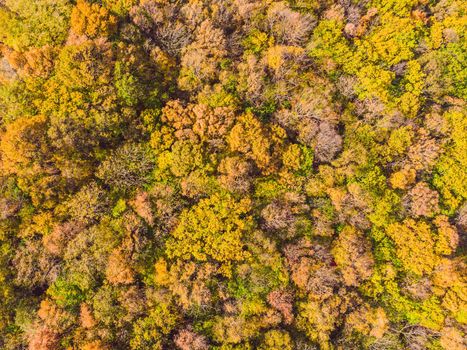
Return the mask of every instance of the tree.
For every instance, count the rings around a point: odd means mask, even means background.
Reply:
[[[407,271],[413,272],[414,274],[421,275],[432,272],[434,268],[439,262],[440,257],[435,252],[436,239],[429,225],[421,221],[418,222],[412,219],[407,219],[400,223],[395,223],[388,226],[386,230],[389,237],[394,240],[396,247],[396,254],[401,261]]]
[[[367,279],[371,276],[374,264],[373,258],[371,252],[371,246],[361,232],[350,226],[346,226],[339,234],[332,251],[335,260],[337,264],[341,269],[344,281],[346,285],[357,286],[361,284],[361,282]]]
[[[49,147],[46,133],[47,127],[47,117],[38,115],[40,116],[23,117],[16,120],[8,125],[5,132],[0,141],[0,148],[2,156],[1,166],[6,175],[13,173],[23,177],[30,177],[36,174],[51,171],[50,160],[51,151]]]
[[[60,333],[67,329],[74,322],[73,315],[64,310],[60,308],[53,302],[49,298],[41,301],[39,310],[38,310],[37,314],[44,324],[44,325],[50,329]]]
[[[132,269],[128,264],[130,257],[126,256],[121,250],[115,248],[112,252],[109,257],[107,266],[106,271],[106,277],[109,282],[113,284],[130,284],[134,282],[135,278],[134,273]]]
[[[74,238],[75,238],[78,233],[85,228],[83,223],[75,221],[70,221],[62,224],[56,224],[52,231],[42,237],[42,243],[45,249],[51,254],[57,256],[63,256],[66,247],[68,242]]]
[[[58,49],[50,45],[45,45],[44,47],[32,48],[22,53],[13,50],[5,49],[5,57],[18,74],[20,76],[26,79],[31,77],[36,78],[48,78],[54,69],[55,59],[58,53]]]
[[[228,107],[218,107],[212,108],[205,104],[190,104],[183,106],[179,100],[168,101],[162,111],[162,121],[172,126],[175,130],[174,134],[177,138],[182,139],[187,138],[192,139],[196,136],[203,141],[207,141],[213,146],[219,146],[225,143],[223,139],[233,124],[234,120],[234,113],[232,108]]]
[[[50,126],[48,133],[53,145],[68,159],[75,158],[86,160],[94,158],[92,152],[97,150],[99,146],[110,144],[121,134],[123,125],[132,119],[132,111],[126,110],[121,110],[115,91],[115,87],[111,84],[114,54],[109,44],[102,41],[87,41],[80,45],[65,46],[59,55],[55,76],[44,85],[47,96],[41,104],[41,111],[50,118]],[[81,155],[78,157],[71,157],[71,155]]]
[[[135,196],[134,200],[130,203],[137,214],[145,220],[148,224],[152,226],[154,223],[154,214],[152,209],[149,196],[147,192],[140,192]]]
[[[216,78],[220,62],[226,54],[226,44],[224,35],[221,29],[216,28],[211,21],[207,20],[200,24],[196,31],[196,36],[193,42],[189,45],[185,47],[182,53],[181,66],[181,71],[179,81],[179,85],[182,89],[189,90],[194,90],[200,83],[213,81]]]
[[[91,183],[85,186],[84,186],[72,197],[67,201],[65,206],[69,215],[80,223],[87,224],[92,223],[102,216],[108,207],[107,194],[95,183]]]
[[[299,45],[306,41],[307,37],[313,26],[313,17],[308,14],[304,14],[294,11],[287,6],[285,2],[278,2],[269,7],[267,13],[267,17],[268,25],[276,40],[279,44],[288,45]]]
[[[38,0],[33,2],[22,0],[4,0],[0,9],[0,31],[2,34],[2,40],[9,46],[18,51],[23,51],[30,47],[40,47],[49,44],[54,45],[59,45],[65,40],[68,28],[68,22],[70,17],[71,5],[68,0]]]
[[[394,173],[393,173],[390,178],[389,180],[391,184],[392,187],[396,189],[405,189],[409,186],[415,182],[416,173],[415,169],[411,168],[404,168]]]
[[[159,168],[163,169],[166,168],[170,169],[172,174],[178,177],[183,177],[187,175],[192,171],[198,168],[202,168],[205,164],[205,160],[206,158],[204,150],[201,144],[192,142],[188,140],[181,140],[175,142],[172,147],[170,152],[165,153],[165,157],[159,157],[158,161]]]
[[[315,151],[315,155],[317,160],[323,162],[328,162],[332,160],[342,148],[342,139],[334,127],[327,123],[322,123],[318,132]]]
[[[49,329],[45,326],[41,326],[35,330],[29,342],[29,350],[52,350],[59,349],[59,339],[58,334]]]
[[[18,248],[12,261],[15,271],[15,284],[29,288],[36,287],[43,288],[52,283],[58,276],[60,272],[60,266],[57,260],[43,249],[41,242],[37,239],[27,240],[23,245]]]
[[[251,178],[253,170],[252,164],[249,162],[244,160],[240,157],[234,157],[229,157],[222,159],[219,165],[218,170],[220,174],[218,178],[221,185],[228,190],[232,192],[246,193],[251,187]]]
[[[87,328],[91,328],[95,326],[96,325],[96,321],[93,316],[89,306],[88,305],[83,303],[80,307],[80,322],[83,327]]]
[[[207,286],[209,282],[215,275],[218,265],[209,263],[197,264],[180,260],[169,266],[166,260],[160,258],[155,265],[155,281],[156,285],[162,286],[168,289],[173,295],[177,297],[177,303],[183,310],[204,310],[210,308],[213,298],[213,294]]]
[[[76,5],[73,9],[71,15],[71,28],[77,35],[85,35],[91,39],[94,39],[98,37],[106,37],[114,33],[116,29],[117,21],[115,17],[109,13],[107,9],[98,5],[97,3],[90,3],[85,0],[78,0]]]
[[[118,148],[101,163],[96,172],[97,176],[109,185],[118,190],[127,191],[143,185],[149,177],[150,172],[154,166],[154,161],[149,149],[145,144],[134,144],[126,144]]]
[[[133,333],[133,337],[130,342],[131,349],[140,350],[150,347],[153,349],[162,349],[162,342],[165,336],[167,336],[176,327],[179,320],[179,316],[171,306],[165,303],[161,303],[149,311],[148,317],[141,318],[134,324]]]
[[[284,198],[280,198],[267,205],[261,212],[261,217],[264,222],[264,229],[271,231],[285,232],[286,237],[294,237],[306,224],[303,215],[307,211],[308,207],[305,203],[305,199],[301,196],[293,193],[285,193]]]
[[[374,337],[378,339],[381,339],[389,329],[389,321],[386,314],[382,308],[374,308],[364,304],[346,317],[345,326],[347,329],[346,331],[349,335],[353,332],[357,332],[363,335]]]
[[[318,343],[322,349],[332,349],[330,336],[336,324],[338,325],[342,323],[342,319],[341,315],[344,314],[349,306],[348,296],[341,294],[335,294],[324,300],[318,300],[309,297],[308,299],[298,304],[298,308],[297,327],[304,332],[310,340]]]
[[[175,343],[177,347],[181,350],[208,350],[208,345],[206,341],[203,336],[198,335],[189,329],[183,329],[175,336]]]
[[[246,198],[238,201],[228,194],[215,194],[210,197],[202,200],[189,210],[184,210],[181,214],[179,224],[171,234],[171,238],[167,241],[167,253],[170,258],[178,257],[187,260],[194,259],[200,261],[206,261],[211,258],[227,265],[232,262],[244,260],[248,254],[244,249],[244,239],[252,227],[252,219],[248,214],[250,207],[250,200]]]
[[[263,343],[259,347],[258,349],[264,350],[268,349],[273,350],[277,350],[281,349],[286,350],[292,350],[293,348],[292,341],[290,336],[287,332],[283,331],[275,330],[271,330],[265,334]]]
[[[444,350],[445,349],[451,349],[455,350],[463,348],[465,344],[465,340],[461,331],[460,331],[455,328],[451,327],[447,327],[443,329],[441,334],[440,343]]]
[[[431,190],[425,182],[419,182],[410,190],[408,194],[409,206],[412,216],[415,217],[423,216],[430,217],[439,212],[438,199],[439,197],[438,192]]]
[[[267,135],[267,132],[260,122],[250,113],[248,113],[239,117],[236,122],[227,138],[228,143],[231,151],[235,151],[243,153],[248,158],[254,160],[259,168],[266,169],[271,161],[270,153],[271,143]]]
[[[285,324],[291,324],[294,318],[293,309],[293,295],[289,291],[279,290],[274,290],[268,294],[267,300],[271,306],[280,311],[283,317]]]
[[[290,270],[290,278],[302,293],[306,292],[312,298],[318,300],[324,300],[333,295],[335,289],[341,284],[341,280],[331,254],[326,248],[320,245],[314,245],[309,241],[304,238],[293,244],[286,245],[284,249],[284,254],[287,260],[287,264]]]
[[[465,166],[467,159],[465,156],[465,152],[467,145],[463,136],[467,127],[464,114],[460,111],[447,112],[444,116],[451,127],[451,136],[447,151],[439,160],[436,166],[436,174],[433,181],[434,186],[439,189],[443,203],[447,206],[449,211],[454,211],[467,196],[467,191],[465,177]]]

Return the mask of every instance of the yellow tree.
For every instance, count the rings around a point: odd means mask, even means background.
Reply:
[[[245,237],[252,227],[252,217],[248,215],[251,203],[247,198],[237,201],[230,195],[221,193],[202,200],[190,209],[182,212],[178,226],[171,234],[171,238],[167,242],[167,253],[170,258],[178,257],[187,260],[193,259],[201,261],[212,259],[225,264],[242,260],[249,255],[243,248]]]

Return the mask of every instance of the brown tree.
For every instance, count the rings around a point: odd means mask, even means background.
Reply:
[[[335,242],[332,252],[335,260],[342,272],[345,284],[349,286],[357,286],[370,277],[373,271],[374,262],[371,251],[371,245],[361,232],[350,226],[346,226],[339,234],[339,236]]]
[[[135,279],[134,272],[129,264],[129,259],[119,248],[113,250],[108,259],[106,270],[106,277],[109,282],[113,284],[129,284],[133,283]]]
[[[40,326],[36,328],[32,336],[29,341],[29,345],[28,350],[52,350],[59,349],[59,339],[58,334],[54,332],[45,326]]]
[[[191,329],[187,328],[181,330],[175,337],[175,343],[179,350],[208,350],[208,345],[204,337],[195,333]]]
[[[417,217],[421,216],[430,217],[439,212],[439,208],[438,203],[439,195],[437,191],[431,190],[429,186],[424,182],[419,182],[409,191],[408,196],[409,206],[412,216]]]
[[[293,296],[290,291],[282,290],[274,290],[268,294],[267,299],[270,305],[281,313],[285,324],[290,324],[294,321],[293,306]]]

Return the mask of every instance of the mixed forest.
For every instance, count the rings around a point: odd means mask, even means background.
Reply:
[[[467,348],[467,272],[466,259],[467,201],[467,2],[459,0],[0,0],[0,349],[11,350],[462,350]]]

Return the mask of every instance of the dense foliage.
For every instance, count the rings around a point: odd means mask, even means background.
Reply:
[[[111,350],[254,350],[368,349],[377,350],[464,350],[467,330],[467,282],[465,252],[467,221],[467,5],[460,0],[0,0],[0,348],[7,350]]]

